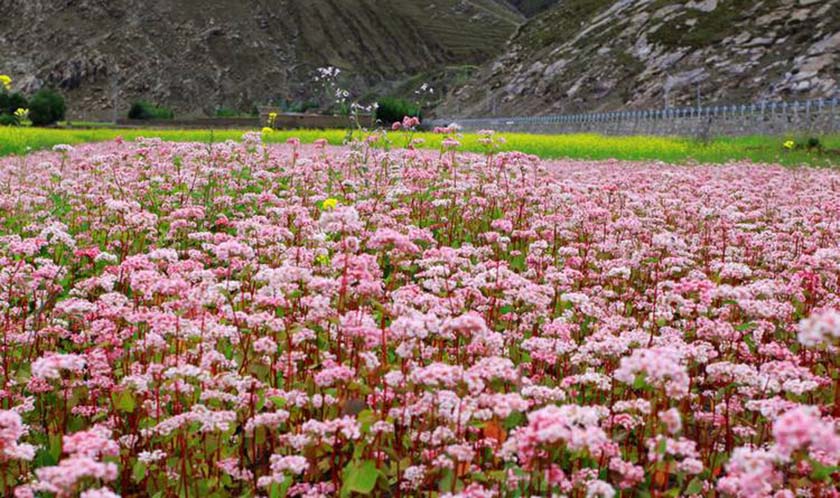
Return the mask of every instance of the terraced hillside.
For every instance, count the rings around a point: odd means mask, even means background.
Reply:
[[[536,15],[556,4],[562,0],[510,0],[511,5],[513,6],[523,14],[529,17]]]
[[[44,85],[57,87],[69,95],[71,116],[86,117],[109,114],[115,87],[124,108],[130,100],[143,98],[173,107],[182,114],[209,113],[220,106],[244,109],[273,98],[310,99],[316,91],[311,81],[315,67],[333,65],[343,69],[350,79],[344,82],[358,94],[383,90],[411,76],[454,66],[478,64],[495,56],[525,17],[502,0],[437,0],[433,3],[410,0],[174,0],[74,0],[0,0],[0,12],[15,12],[14,16],[0,15],[0,44],[3,48],[2,72],[9,73],[28,91]]]
[[[830,97],[840,91],[840,0],[693,0],[688,2],[664,0],[564,0],[520,28],[506,52],[451,95],[439,113],[450,115],[524,115],[685,105],[696,102],[698,92],[703,103],[731,103],[783,97],[788,99]]]

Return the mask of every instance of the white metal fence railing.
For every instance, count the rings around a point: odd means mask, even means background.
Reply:
[[[722,105],[714,105],[626,111],[587,113],[516,117],[463,118],[436,119],[429,122],[434,126],[444,126],[454,122],[463,127],[471,129],[506,127],[533,127],[583,123],[611,123],[629,121],[671,120],[691,118],[719,118],[723,119],[741,117],[776,119],[788,117],[792,121],[808,123],[816,116],[826,117],[827,112],[833,119],[840,111],[840,100],[836,97],[829,99],[816,99],[800,101],[766,101],[748,104]]]

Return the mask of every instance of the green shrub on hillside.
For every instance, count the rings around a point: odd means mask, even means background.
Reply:
[[[392,123],[402,121],[405,116],[416,117],[421,118],[421,112],[418,106],[406,100],[387,97],[379,100],[376,115],[377,120],[386,125],[391,125]]]
[[[145,101],[139,101],[132,104],[128,114],[128,118],[138,120],[163,119],[172,119],[175,117],[174,113],[171,109],[161,106],[154,105]]]
[[[28,105],[29,111],[29,118],[33,125],[38,126],[46,126],[54,124],[64,119],[66,110],[64,98],[55,91],[47,89],[42,89],[35,93],[30,100]]]
[[[292,101],[286,100],[278,102],[278,106],[283,112],[300,113],[305,113],[311,110],[316,110],[320,107],[318,102],[310,100],[307,101],[303,100],[296,100]]]
[[[0,127],[7,126],[15,126],[19,125],[19,121],[17,117],[12,114],[0,114]]]
[[[215,117],[220,118],[234,118],[239,117],[242,113],[235,109],[223,107],[218,107],[215,112]]]
[[[27,108],[28,104],[27,100],[21,93],[12,93],[0,92],[0,114],[13,115],[18,108]]]

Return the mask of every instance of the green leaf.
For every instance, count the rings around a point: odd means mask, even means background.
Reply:
[[[114,401],[116,406],[117,410],[128,413],[132,413],[136,408],[136,402],[133,395],[131,391],[126,389],[119,393]]]
[[[744,341],[748,346],[752,352],[756,352],[756,345],[754,339],[752,335],[747,334],[743,337]]]
[[[62,435],[56,434],[51,434],[48,436],[49,440],[49,454],[53,461],[58,462],[62,452],[62,442],[63,440]]]
[[[381,474],[377,468],[374,460],[367,460],[363,462],[350,462],[345,468],[343,474],[343,485],[341,491],[341,497],[350,496],[351,493],[357,493],[367,495],[371,493],[375,487],[378,479]]]
[[[439,485],[439,490],[442,492],[449,492],[452,486],[452,483],[455,478],[454,474],[452,470],[447,468],[443,472],[443,476],[441,480],[440,478]]]
[[[58,463],[58,459],[53,457],[49,449],[47,448],[42,448],[37,451],[34,459],[34,463],[36,467],[44,467],[56,465]]]
[[[146,467],[145,463],[141,461],[137,461],[133,466],[132,471],[132,480],[136,483],[141,483],[146,476]]]
[[[521,412],[517,411],[514,411],[504,420],[503,425],[506,430],[510,430],[516,427],[525,423],[526,419],[525,415]]]
[[[635,378],[633,385],[633,389],[643,389],[647,387],[646,378],[646,376],[642,373],[638,373]]]
[[[278,397],[272,397],[268,399],[274,404],[276,408],[282,408],[286,405],[286,401],[284,398]]]
[[[831,475],[837,472],[840,472],[840,467],[836,466],[827,466],[820,463],[812,460],[811,463],[813,469],[811,475],[811,479],[819,481],[825,481],[831,478]]]
[[[358,413],[356,418],[359,423],[363,425],[367,424],[368,426],[372,424],[377,421],[377,416],[372,410],[368,409],[364,409]]]
[[[699,477],[694,477],[689,483],[685,490],[685,494],[689,495],[702,493],[703,487],[703,482]]]
[[[265,442],[267,438],[267,432],[265,427],[259,426],[255,428],[254,435],[254,440],[258,446],[262,446]]]

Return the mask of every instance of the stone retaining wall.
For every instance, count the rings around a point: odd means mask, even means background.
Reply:
[[[268,124],[268,115],[273,112],[278,114],[274,123],[274,127],[280,129],[338,129],[347,128],[352,125],[351,118],[348,116],[299,113],[287,113],[281,112],[278,108],[266,107],[259,108],[260,121],[264,127]],[[373,116],[369,115],[360,115],[359,118],[361,126],[370,127],[373,123]]]
[[[152,128],[200,129],[251,129],[260,126],[260,121],[256,118],[203,118],[181,119],[158,119],[144,120],[119,119],[116,124],[121,127]]]

